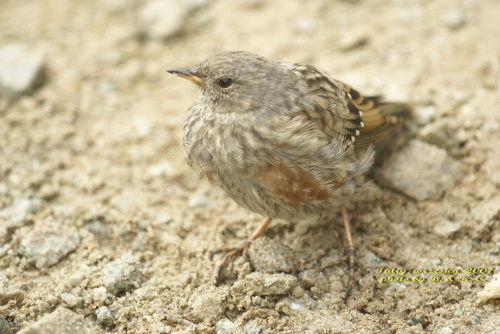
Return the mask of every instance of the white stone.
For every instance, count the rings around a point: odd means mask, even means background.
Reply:
[[[485,284],[484,289],[477,294],[480,300],[480,301],[485,302],[491,299],[499,299],[500,297],[500,273],[496,273],[492,278],[491,281]]]
[[[24,94],[29,94],[43,82],[44,76],[44,59],[43,55],[40,51],[31,49],[27,46],[20,44],[6,44],[0,48],[0,91],[4,94],[11,98],[16,98]]]

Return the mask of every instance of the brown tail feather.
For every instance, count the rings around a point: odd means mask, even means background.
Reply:
[[[412,109],[411,109],[410,105],[401,103],[380,102],[381,98],[379,96],[371,98],[375,103],[374,108],[363,112],[361,119],[365,125],[360,130],[360,134],[356,141],[356,148],[361,149],[368,148],[371,144],[376,145],[384,140],[388,136],[402,125],[406,120],[411,118]]]

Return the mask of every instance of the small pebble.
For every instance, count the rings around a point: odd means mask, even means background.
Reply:
[[[298,298],[302,297],[304,294],[304,290],[303,288],[299,286],[295,286],[292,290],[291,292],[293,296],[293,297]]]
[[[260,324],[256,319],[252,319],[243,325],[244,333],[251,334],[253,334],[270,333],[270,328],[266,325]]]
[[[58,197],[59,195],[59,191],[56,187],[46,184],[44,185],[43,185],[38,193],[38,195],[41,199],[49,201],[54,199]]]
[[[108,298],[108,294],[107,289],[103,286],[99,287],[92,290],[92,298],[95,304],[99,306],[99,305],[103,306]]]
[[[228,319],[227,318],[223,318],[215,323],[215,327],[217,331],[218,334],[230,334],[234,333],[235,324]]]
[[[142,276],[140,264],[132,255],[126,255],[121,258],[111,262],[105,265],[102,271],[102,277],[104,285],[110,292],[116,295],[121,293],[128,292],[139,287],[142,281]]]
[[[427,124],[434,120],[436,116],[436,107],[432,105],[428,105],[418,108],[418,109],[414,114],[414,119],[417,124],[422,126]]]
[[[281,241],[264,237],[256,239],[248,250],[249,260],[251,265],[256,271],[266,273],[280,273],[278,272],[290,273],[294,271],[294,266],[292,253],[289,248],[284,245]]]
[[[448,238],[452,236],[461,229],[461,224],[458,222],[447,220],[434,225],[434,231],[435,233],[444,237]]]
[[[4,305],[8,303],[9,301],[14,300],[18,303],[24,302],[23,301],[25,296],[24,292],[20,289],[9,284],[9,280],[6,276],[0,275],[0,305]]]
[[[149,286],[144,286],[134,291],[134,294],[143,300],[151,300],[155,299],[158,295],[158,293],[153,287]]]
[[[284,302],[287,307],[294,311],[302,312],[306,312],[312,309],[314,306],[316,302],[311,297],[306,294],[305,293],[302,297],[296,298],[289,298],[287,297],[283,299]]]
[[[159,163],[151,166],[147,169],[147,174],[152,177],[163,176],[171,176],[174,174],[175,170],[171,163],[167,161],[163,161]]]
[[[302,272],[298,275],[299,282],[307,289],[308,289],[316,285],[317,280],[319,275],[317,271],[313,269],[309,269]]]
[[[188,203],[188,207],[191,209],[200,209],[207,208],[211,204],[210,200],[202,193],[200,192],[196,192],[190,196]]]
[[[0,49],[0,92],[11,98],[17,98],[22,95],[31,93],[37,88],[43,84],[44,78],[44,56],[38,51],[33,49],[29,46],[25,45],[11,43],[13,44],[4,44]]]
[[[106,327],[113,327],[114,325],[114,317],[109,309],[105,306],[100,306],[96,311],[97,323],[98,323]]]
[[[73,295],[69,293],[62,293],[61,296],[62,301],[70,308],[75,308],[80,305],[82,304],[83,300],[81,297],[78,297]]]
[[[465,23],[465,18],[464,14],[459,8],[455,7],[448,7],[443,10],[441,14],[441,18],[444,25],[449,28],[453,30],[455,30],[461,28]]]
[[[109,235],[108,230],[106,224],[105,224],[99,220],[93,220],[87,223],[86,223],[84,227],[90,232],[95,235],[99,237],[107,238]]]
[[[454,330],[449,327],[443,327],[439,329],[437,333],[440,334],[453,334],[454,332]]]
[[[90,268],[84,264],[82,264],[78,269],[77,271],[72,274],[68,277],[68,282],[71,286],[75,287],[79,286],[86,277],[90,271]]]

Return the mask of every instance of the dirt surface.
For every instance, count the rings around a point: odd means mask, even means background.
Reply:
[[[498,299],[479,301],[478,294],[500,269],[500,134],[500,1],[469,1],[304,1],[199,1],[187,10],[174,28],[159,39],[147,28],[146,1],[4,0],[0,2],[0,44],[19,42],[44,53],[46,80],[34,93],[15,100],[0,96],[0,313],[13,333],[29,327],[61,306],[71,310],[91,328],[91,332],[135,333],[498,333],[500,318]],[[209,262],[208,255],[215,247],[240,245],[263,218],[238,207],[227,195],[191,170],[185,163],[181,141],[184,112],[199,94],[193,84],[165,73],[166,68],[191,66],[208,55],[225,50],[247,50],[275,60],[314,64],[367,94],[384,94],[389,99],[414,103],[417,117],[399,137],[413,138],[443,149],[463,166],[463,176],[436,200],[415,200],[378,182],[349,209],[360,260],[366,270],[355,273],[357,284],[346,304],[343,299],[347,274],[344,266],[319,272],[322,265],[342,255],[343,231],[340,221],[272,222],[261,249],[277,249],[287,273],[254,272],[242,258],[229,267],[225,284],[215,287],[215,272],[220,256]],[[414,269],[457,270],[453,273],[414,273]],[[493,268],[479,273],[467,274],[467,268]],[[408,282],[389,282],[389,278],[409,278]],[[393,269],[413,271],[398,274]],[[420,182],[418,173],[409,177]],[[413,281],[418,276],[426,282]]]

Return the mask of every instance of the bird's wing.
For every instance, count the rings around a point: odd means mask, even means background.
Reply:
[[[310,121],[315,123],[330,139],[339,138],[347,144],[354,143],[355,149],[366,149],[371,145],[375,145],[383,140],[409,116],[410,110],[409,106],[399,103],[390,103],[381,101],[381,97],[366,97],[348,85],[334,79],[328,74],[309,65],[289,64],[283,64],[305,80],[305,95],[301,100],[302,105],[300,108]]]

